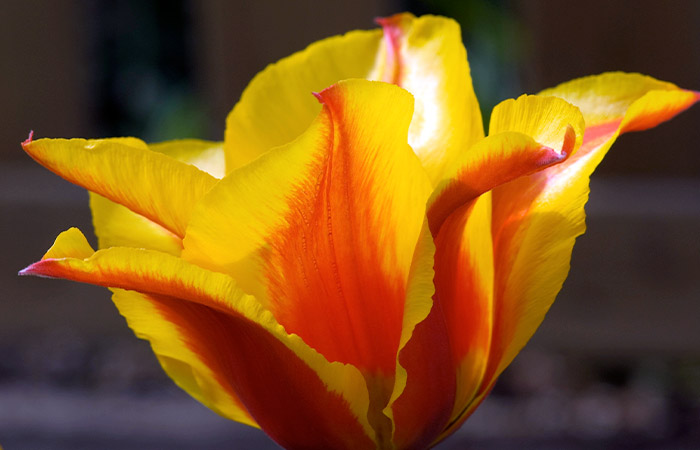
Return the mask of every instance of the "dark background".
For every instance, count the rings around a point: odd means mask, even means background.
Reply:
[[[146,343],[135,339],[111,304],[107,290],[60,281],[17,277],[15,272],[39,258],[60,231],[76,225],[88,234],[91,228],[86,193],[35,165],[18,146],[32,128],[38,137],[96,137],[134,135],[151,142],[187,136],[222,140],[224,119],[250,78],[266,65],[324,37],[358,28],[372,28],[374,17],[404,10],[448,15],[460,21],[484,117],[499,100],[537,91],[576,77],[613,70],[642,72],[690,89],[700,90],[700,2],[692,0],[654,1],[448,0],[263,1],[185,0],[168,1],[4,0],[0,6],[0,442],[7,449],[184,449],[265,448],[270,445],[261,433],[219,418],[177,390],[161,372]],[[462,430],[439,448],[645,448],[698,448],[700,442],[700,110],[699,106],[658,129],[622,137],[593,178],[587,234],[576,243],[570,278],[532,343],[506,372],[494,392]]]

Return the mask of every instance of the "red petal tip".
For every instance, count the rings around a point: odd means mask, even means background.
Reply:
[[[26,267],[18,272],[18,275],[21,276],[34,275],[38,273],[33,269],[36,263]]]
[[[34,134],[34,130],[30,130],[28,137],[25,141],[23,141],[21,145],[24,147],[25,146],[29,144],[33,141]]]
[[[320,102],[318,103],[324,103],[322,96],[322,93],[312,91],[312,95]]]

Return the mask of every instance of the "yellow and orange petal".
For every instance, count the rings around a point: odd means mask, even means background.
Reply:
[[[585,216],[583,207],[587,199],[589,177],[619,134],[623,132],[653,126],[676,115],[700,99],[698,93],[681,90],[673,85],[635,74],[613,73],[579,79],[542,92],[538,96],[557,96],[576,106],[583,114],[586,129],[579,149],[565,161],[535,173],[496,187],[493,191],[492,233],[494,245],[495,282],[493,320],[493,334],[488,363],[482,382],[472,401],[443,434],[442,439],[457,429],[484,399],[500,374],[530,338],[541,322],[561,287],[569,269],[569,262],[575,238],[585,231]],[[512,119],[513,111],[501,109],[492,120],[491,132],[496,131],[494,124],[523,123]]]
[[[131,311],[129,322],[140,336],[153,340],[155,351],[162,350],[167,372],[177,377],[176,382],[217,411],[235,420],[258,425],[279,443],[288,448],[374,448],[374,433],[366,418],[369,402],[363,376],[354,367],[326,361],[322,356],[304,344],[298,336],[289,335],[255,299],[243,293],[227,275],[207,271],[170,255],[143,249],[113,248],[93,252],[78,229],[72,229],[60,235],[44,258],[20,273],[63,278],[115,288],[132,290],[143,294],[117,297],[120,302],[149,302],[145,305],[123,305],[122,311]],[[157,315],[144,317],[138,314],[155,311]],[[170,342],[162,341],[168,336],[181,338]],[[199,377],[214,377],[203,381]]]
[[[267,306],[290,333],[295,333],[330,360],[353,364],[365,372],[393,376],[402,328],[407,282],[418,237],[421,230],[430,183],[418,160],[406,142],[413,98],[405,91],[390,84],[348,79],[318,94],[323,106],[322,112],[308,131],[293,143],[270,152],[251,164],[231,173],[205,197],[195,213],[185,239],[184,259],[229,273],[261,298],[265,297]],[[387,111],[387,103],[396,106]]]

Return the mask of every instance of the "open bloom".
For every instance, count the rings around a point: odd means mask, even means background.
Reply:
[[[533,96],[504,101],[494,108],[485,138],[458,25],[449,19],[402,14],[379,21],[383,29],[353,32],[322,41],[265,69],[253,80],[228,118],[224,144],[189,140],[149,145],[135,138],[92,140],[28,139],[23,149],[43,166],[89,190],[100,250],[94,251],[77,228],[63,232],[43,258],[20,273],[64,278],[110,287],[115,303],[137,336],[149,340],[163,368],[179,386],[220,415],[261,428],[283,447],[294,449],[425,449],[455,431],[486,396],[498,377],[536,330],[566,277],[574,239],[583,232],[589,176],[619,134],[653,127],[692,105],[700,95],[638,74],[611,73],[574,80]]]

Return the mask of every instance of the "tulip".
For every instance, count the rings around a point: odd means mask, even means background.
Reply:
[[[619,134],[653,127],[700,101],[700,94],[638,74],[610,73],[578,79],[539,93],[504,101],[493,109],[486,138],[458,25],[446,18],[401,14],[378,21],[382,29],[354,32],[324,40],[268,67],[254,78],[228,117],[224,143],[187,140],[148,145],[135,138],[93,140],[27,139],[22,147],[35,160],[60,176],[89,190],[99,250],[95,251],[76,228],[61,233],[43,258],[19,273],[69,279],[109,287],[118,310],[138,337],[148,340],[162,367],[178,386],[220,415],[264,430],[275,442],[288,449],[418,449],[431,447],[455,431],[484,399],[500,375],[537,329],[566,277],[575,238],[583,233],[589,177]]]

